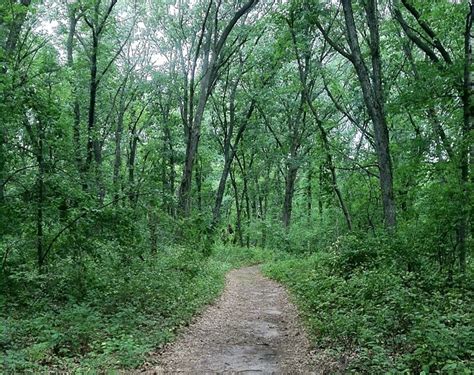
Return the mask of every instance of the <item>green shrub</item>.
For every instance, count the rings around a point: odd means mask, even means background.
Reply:
[[[256,247],[251,247],[251,248],[228,245],[217,245],[214,249],[214,258],[224,264],[229,268],[239,267],[253,265],[264,263],[277,258],[279,256],[284,256],[284,253],[276,253],[267,249]]]
[[[199,309],[217,296],[223,287],[226,268],[219,262],[205,259],[202,254],[187,248],[174,247],[141,261],[140,257],[129,257],[128,262],[124,264],[120,249],[116,244],[112,249],[102,243],[102,260],[84,254],[79,261],[68,257],[55,263],[54,269],[45,276],[33,271],[17,272],[10,275],[10,283],[22,284],[29,279],[28,289],[21,289],[1,302],[8,310],[2,308],[0,313],[2,330],[0,345],[5,369],[9,372],[18,372],[28,369],[39,369],[56,368],[66,370],[80,369],[85,371],[109,368],[128,368],[140,365],[143,361],[146,353],[171,339],[176,328],[188,321]],[[36,302],[32,304],[13,303],[13,297]]]
[[[468,373],[474,369],[472,358],[474,346],[472,296],[473,289],[468,277],[462,282],[447,284],[444,273],[416,273],[407,270],[405,262],[395,262],[399,255],[394,255],[394,251],[406,251],[398,241],[390,242],[383,238],[364,240],[360,237],[352,235],[339,238],[325,251],[308,256],[277,261],[263,266],[266,274],[288,286],[302,312],[315,345],[333,351],[339,355],[343,353],[353,353],[350,368],[359,373],[383,373],[387,372],[418,373]],[[429,269],[435,269],[433,263]]]
[[[266,250],[229,247],[218,247],[212,251],[211,258],[189,246],[173,246],[142,259],[131,250],[128,257],[123,256],[125,251],[116,240],[98,242],[95,252],[101,252],[101,257],[86,253],[77,258],[65,257],[52,264],[47,275],[25,268],[10,274],[6,284],[14,292],[2,296],[0,314],[0,351],[2,355],[4,372],[13,373],[31,370],[39,372],[54,369],[62,371],[95,372],[105,370],[134,368],[143,363],[148,352],[161,346],[173,338],[177,328],[189,321],[194,314],[218,296],[224,285],[224,275],[230,268],[260,263],[272,259],[273,253]]]

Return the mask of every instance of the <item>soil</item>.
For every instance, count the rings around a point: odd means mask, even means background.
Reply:
[[[150,362],[160,364],[149,368],[145,372],[151,374],[168,374],[172,373],[197,374],[233,374],[237,373],[254,374],[313,374],[317,372],[315,367],[311,365],[314,359],[311,354],[309,341],[300,323],[297,310],[289,300],[286,290],[278,284],[262,275],[258,266],[254,266],[231,271],[227,277],[225,290],[220,298],[195,319],[193,323],[182,331],[176,340],[168,346]]]

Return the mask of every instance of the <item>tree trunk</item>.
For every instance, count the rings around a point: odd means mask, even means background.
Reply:
[[[469,12],[466,19],[466,23],[464,39],[464,50],[465,54],[464,69],[464,80],[462,102],[463,100],[463,119],[461,143],[460,148],[460,168],[462,195],[461,213],[457,231],[458,235],[459,261],[460,269],[464,272],[466,268],[466,239],[469,232],[470,214],[469,201],[470,203],[468,186],[470,182],[469,175],[469,157],[472,152],[472,136],[474,116],[474,105],[472,97],[473,91],[473,85],[472,60],[473,62],[472,50],[474,43],[474,38],[472,34],[472,27],[474,16],[474,3],[469,2]]]
[[[7,159],[6,155],[7,151],[5,145],[6,147],[6,131],[3,125],[0,125],[0,208],[5,202],[5,189],[7,170],[6,172],[7,164]]]
[[[182,216],[188,216],[191,212],[191,194],[193,169],[198,150],[198,148],[201,132],[201,125],[205,108],[211,89],[210,89],[214,67],[214,58],[210,62],[211,49],[211,36],[209,32],[203,45],[204,55],[202,63],[202,70],[203,74],[201,78],[198,102],[195,113],[193,110],[194,86],[194,75],[189,86],[190,92],[189,107],[189,117],[187,127],[187,135],[186,150],[183,173],[178,194],[178,208]],[[203,25],[203,33],[205,32],[206,20],[209,14],[207,12]]]
[[[287,173],[285,181],[285,191],[283,208],[282,219],[283,225],[285,228],[289,228],[291,222],[291,218],[293,202],[293,198],[298,169],[298,168],[293,165],[289,165],[287,168]]]
[[[327,133],[322,124],[312,103],[309,99],[307,92],[306,93],[307,102],[320,131],[322,140],[323,146],[325,153],[327,165],[330,171],[331,177],[331,182],[332,188],[338,200],[340,206],[345,218],[347,226],[349,231],[352,231],[352,223],[351,216],[343,198],[343,197],[338,185],[336,171],[330,149]]]
[[[37,153],[36,157],[38,166],[37,183],[37,215],[36,219],[37,239],[37,251],[38,267],[42,269],[44,261],[44,248],[43,225],[44,188],[44,177],[45,169],[43,149],[44,149],[44,130],[43,125],[40,120],[38,123],[38,142]]]
[[[7,38],[5,42],[5,47],[6,55],[7,59],[15,49],[17,45],[21,32],[22,28],[27,16],[28,8],[31,4],[31,0],[20,0],[19,2],[23,7],[18,14],[14,15],[9,28]]]
[[[173,142],[169,122],[168,124],[169,119],[167,118],[165,122],[164,130],[165,142],[167,148],[166,153],[168,157],[168,161],[169,175],[167,182],[168,189],[168,193],[169,197],[172,197],[175,195],[175,181],[176,177],[175,166],[175,154],[173,146]],[[168,212],[171,216],[175,216],[175,208],[171,198],[169,198],[169,201],[167,205]]]
[[[319,173],[318,177],[319,181],[318,202],[318,205],[319,221],[321,225],[323,222],[323,201],[322,197],[323,191],[323,166],[322,163],[319,167]]]
[[[235,121],[235,99],[238,83],[238,79],[234,86],[232,87],[229,100],[229,124],[227,127],[227,121],[224,121],[223,127],[225,127],[224,132],[223,152],[224,160],[224,167],[220,179],[218,189],[217,189],[215,202],[213,210],[213,219],[212,226],[214,227],[219,223],[223,198],[225,191],[226,183],[235,153],[235,147],[231,152],[231,145]],[[224,112],[226,109],[226,105],[224,105]]]
[[[255,102],[253,99],[245,117],[239,128],[233,145],[231,144],[233,132],[233,124],[235,121],[235,106],[232,99],[231,101],[230,110],[231,111],[229,131],[227,133],[227,137],[224,142],[224,166],[219,183],[213,211],[213,225],[217,225],[220,219],[222,203],[227,180],[231,166],[236,155],[237,150],[251,116],[255,108]]]
[[[122,90],[118,115],[117,120],[117,126],[115,132],[115,152],[114,163],[113,176],[114,196],[114,200],[116,200],[119,204],[119,194],[121,186],[121,180],[120,176],[122,163],[122,152],[121,148],[123,131],[124,117],[125,112],[124,93],[125,88],[123,86]]]
[[[332,187],[337,197],[340,206],[345,218],[349,231],[352,231],[352,226],[351,217],[343,199],[342,194],[338,186],[336,170],[334,165],[327,133],[315,107],[314,107],[307,81],[308,74],[310,73],[310,56],[311,52],[309,49],[303,51],[303,56],[301,57],[298,49],[298,45],[293,26],[294,19],[291,18],[287,20],[290,30],[294,49],[298,65],[300,81],[302,86],[301,95],[302,102],[307,104],[321,134],[321,138],[326,158],[326,161],[331,174]],[[329,91],[327,85],[325,90]]]
[[[249,192],[249,181],[247,168],[248,166],[246,161],[245,154],[243,154],[242,159],[242,165],[241,171],[243,179],[243,193],[242,191],[243,199],[245,200],[246,222],[247,228],[250,224],[251,218],[251,210],[250,205],[251,207]],[[249,231],[247,231],[246,240],[246,245],[248,249],[250,246],[250,236]],[[253,163],[253,156],[250,162],[250,167]],[[239,165],[240,167],[240,162]]]
[[[229,155],[226,154],[224,150],[224,167],[220,179],[218,188],[216,193],[216,197],[213,212],[213,226],[215,226],[219,223],[221,215],[221,210],[226,184],[227,179],[229,174],[232,163],[232,161]]]
[[[197,202],[198,212],[202,212],[202,161],[198,157],[197,164],[196,178],[197,198]]]
[[[198,149],[198,147],[201,131],[200,129],[206,100],[201,100],[197,110],[199,114],[194,122],[193,128],[190,131],[187,143],[183,172],[178,195],[178,207],[182,215],[189,216],[190,212],[190,205],[192,181],[192,176],[193,168]],[[203,79],[203,83],[207,81]]]
[[[98,78],[97,72],[99,37],[93,28],[92,35],[92,45],[90,63],[89,107],[88,112],[88,130],[87,153],[86,168],[85,168],[89,184],[91,184],[94,179],[95,185],[92,190],[96,192],[100,202],[102,203],[105,196],[105,191],[102,183],[101,168],[102,160],[101,147],[101,143],[99,138],[98,129],[96,129],[96,106],[97,102]],[[91,167],[94,163],[94,168]]]
[[[6,39],[0,41],[4,50],[3,56],[0,56],[0,74],[3,75],[7,73],[7,65],[12,55],[16,48],[21,31],[27,15],[28,8],[32,0],[20,0],[20,4],[25,8],[21,9],[19,14],[14,15],[13,20],[11,20],[9,25]],[[5,200],[5,188],[7,172],[6,170],[7,166],[7,152],[6,148],[7,138],[7,134],[6,127],[0,123],[0,206],[4,204]]]
[[[259,0],[248,0],[234,15],[224,29],[212,51],[210,50],[211,42],[211,35],[208,33],[204,47],[204,57],[202,65],[202,69],[203,75],[201,79],[199,96],[195,114],[190,122],[189,135],[187,143],[185,159],[182,177],[178,195],[178,207],[182,215],[187,216],[190,214],[190,198],[192,180],[193,166],[197,154],[199,141],[201,133],[201,125],[206,104],[209,96],[212,90],[212,86],[221,56],[222,50],[231,31],[240,18],[252,8]],[[205,19],[202,32],[205,32]],[[191,94],[190,106],[193,106]],[[189,89],[194,90],[192,83]],[[206,19],[209,14],[207,12]]]
[[[393,187],[392,165],[389,146],[389,134],[384,111],[384,104],[381,69],[380,43],[376,0],[368,0],[366,6],[366,11],[367,19],[370,35],[370,46],[372,69],[372,73],[370,74],[361,52],[353,13],[351,0],[342,0],[346,29],[347,38],[351,52],[350,56],[360,83],[365,103],[374,128],[375,145],[380,175],[380,186],[381,192],[385,226],[390,230],[394,230],[396,226],[396,210]]]
[[[237,183],[234,172],[231,169],[230,173],[231,181],[233,187],[235,200],[236,212],[236,235],[238,236],[239,244],[242,248],[243,244],[242,222],[242,208],[238,193],[238,188]]]
[[[92,45],[90,67],[89,101],[88,116],[88,130],[87,151],[86,170],[90,172],[95,152],[95,146],[97,138],[95,126],[95,117],[97,90],[97,64],[98,42],[98,38],[94,30],[92,33]]]
[[[136,202],[135,181],[135,171],[136,157],[138,142],[138,136],[135,132],[136,129],[132,129],[130,136],[131,138],[129,144],[128,174],[129,196],[129,199],[131,206],[134,206]]]
[[[74,151],[75,159],[78,171],[82,174],[83,167],[82,163],[80,139],[80,106],[77,91],[76,83],[73,78],[71,81],[73,101],[73,133]],[[74,66],[73,47],[74,49],[74,32],[75,34],[78,19],[75,12],[74,8],[71,6],[68,10],[69,26],[68,35],[66,44],[67,54],[67,64],[69,69],[73,70]]]
[[[311,165],[307,175],[306,197],[307,203],[307,216],[308,222],[310,222],[312,217],[312,174]]]
[[[155,212],[154,208],[149,206],[148,211],[148,223],[149,231],[150,249],[150,253],[154,255],[155,254],[157,253],[158,247],[158,230],[157,232],[158,226],[157,222],[158,220],[158,216]]]

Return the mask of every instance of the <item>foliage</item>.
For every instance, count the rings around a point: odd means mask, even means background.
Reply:
[[[368,239],[358,236],[351,235],[338,238],[331,246],[310,256],[298,257],[268,264],[264,267],[265,273],[288,286],[302,312],[315,345],[322,350],[332,350],[332,356],[338,361],[344,357],[350,359],[348,368],[339,368],[342,372],[353,371],[360,373],[470,373],[474,368],[472,360],[473,335],[472,306],[469,302],[473,297],[472,268],[465,277],[449,282],[446,274],[435,270],[435,266],[425,262],[422,270],[409,271],[402,260],[394,262],[394,254],[411,251],[395,243],[374,238]]]
[[[187,323],[193,315],[218,295],[223,286],[223,277],[228,266],[218,261],[206,259],[197,253],[185,248],[170,248],[144,261],[139,258],[130,259],[127,263],[117,255],[115,243],[101,248],[103,259],[99,262],[90,256],[86,256],[79,271],[73,259],[65,258],[57,266],[56,271],[43,275],[33,271],[11,273],[6,281],[8,287],[14,287],[9,283],[28,284],[28,288],[21,291],[21,295],[8,295],[2,302],[1,324],[2,328],[1,347],[3,354],[3,370],[13,373],[28,370],[40,371],[49,368],[72,371],[84,371],[136,367],[142,364],[147,353],[160,347],[172,338],[177,328]],[[23,301],[35,301],[25,306]],[[84,290],[85,294],[79,294],[78,289]]]
[[[213,257],[219,262],[223,263],[228,268],[237,268],[247,266],[262,264],[278,259],[286,258],[284,257],[288,256],[284,253],[275,253],[275,252],[265,248],[252,247],[252,248],[232,246],[219,244],[214,249]]]
[[[355,372],[468,372],[472,364],[469,300],[472,296],[473,139],[474,101],[472,52],[473,1],[411,1],[357,0],[339,2],[314,0],[257,1],[6,0],[0,2],[0,330],[0,352],[10,372],[60,370],[85,372],[138,367],[147,354],[172,338],[175,330],[220,292],[228,268],[267,262],[267,272],[293,289],[318,343],[329,350],[337,348]]]

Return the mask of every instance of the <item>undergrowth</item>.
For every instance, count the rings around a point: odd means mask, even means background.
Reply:
[[[395,244],[384,240],[362,239],[354,235],[340,238],[328,248],[317,253],[269,263],[263,268],[266,274],[288,286],[304,317],[315,346],[330,353],[340,363],[331,371],[363,373],[407,373],[426,374],[430,373],[469,374],[474,370],[473,359],[474,338],[472,269],[465,277],[454,280],[431,264],[411,271],[404,261],[403,250]]]
[[[444,270],[434,267],[429,258],[417,263],[406,253],[408,248],[395,241],[346,235],[316,253],[275,251],[258,248],[242,248],[225,245],[214,246],[211,251],[198,251],[192,246],[170,246],[153,255],[132,258],[116,248],[100,248],[101,257],[64,258],[56,261],[48,273],[35,272],[27,267],[9,273],[2,281],[2,293],[0,297],[0,347],[3,373],[58,371],[77,372],[99,372],[114,369],[131,369],[140,367],[149,354],[174,338],[178,328],[188,323],[193,316],[222,292],[226,272],[232,268],[261,264],[265,273],[288,287],[303,316],[317,352],[328,353],[336,363],[331,369],[332,373],[429,373],[468,374],[472,372],[474,340],[472,299],[473,295],[472,268],[462,277],[452,278]]]
[[[241,249],[218,246],[210,257],[203,256],[201,252],[184,247],[173,247],[146,258],[126,259],[115,255],[116,251],[107,251],[100,262],[86,256],[79,260],[66,258],[56,264],[55,269],[45,274],[24,270],[9,274],[7,279],[3,280],[0,315],[0,352],[2,359],[2,373],[41,372],[47,370],[93,372],[114,369],[127,369],[139,367],[150,352],[159,348],[174,337],[177,328],[187,323],[193,315],[217,297],[223,289],[225,273],[232,267],[260,263],[269,257],[269,253],[258,249]]]

